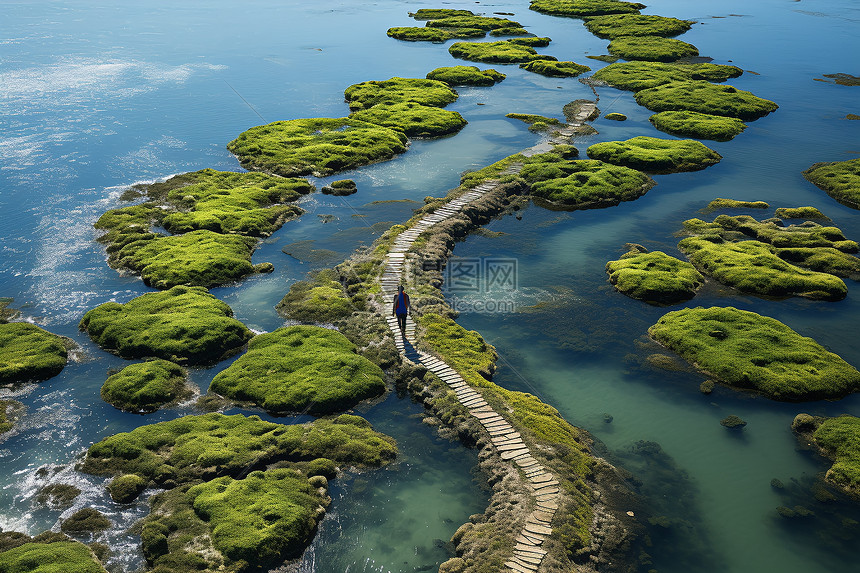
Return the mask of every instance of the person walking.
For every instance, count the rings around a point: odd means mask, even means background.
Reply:
[[[394,297],[392,311],[397,318],[401,333],[405,335],[406,320],[410,306],[409,296],[404,291],[404,287],[400,284],[398,292]]]

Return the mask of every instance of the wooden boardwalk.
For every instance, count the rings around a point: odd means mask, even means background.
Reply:
[[[546,552],[541,546],[552,531],[551,524],[559,503],[559,481],[537,461],[517,431],[485,401],[480,392],[468,385],[457,371],[438,358],[415,348],[415,326],[410,316],[407,320],[405,335],[401,333],[396,318],[392,315],[387,319],[397,347],[407,360],[423,365],[435,374],[453,390],[460,402],[486,429],[501,459],[517,466],[522,472],[531,487],[534,508],[515,540],[510,559],[506,562],[507,572],[529,573],[538,571]],[[487,181],[430,214],[425,216],[411,227],[398,235],[388,253],[384,270],[380,282],[385,305],[390,305],[405,274],[405,268],[409,263],[407,252],[420,234],[457,213],[466,205],[494,189],[499,181]],[[519,165],[512,165],[507,172],[518,172]]]

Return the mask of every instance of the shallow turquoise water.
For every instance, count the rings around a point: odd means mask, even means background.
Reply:
[[[143,417],[118,412],[100,400],[98,391],[109,369],[123,365],[76,331],[83,312],[107,300],[124,301],[149,290],[135,277],[121,277],[108,267],[91,225],[127,185],[199,168],[239,169],[224,145],[248,126],[278,119],[346,115],[341,91],[351,83],[394,76],[421,77],[435,67],[454,64],[444,46],[395,42],[384,35],[389,26],[411,24],[406,12],[432,4],[387,0],[372,3],[275,1],[184,3],[4,1],[0,38],[0,296],[10,296],[42,325],[79,343],[86,357],[52,380],[14,392],[29,409],[20,429],[0,443],[0,527],[35,533],[58,524],[60,513],[32,507],[40,465],[63,466],[51,480],[85,484],[80,504],[104,508],[116,522],[109,541],[121,549],[111,566],[126,571],[140,563],[134,539],[122,530],[146,512],[145,504],[118,509],[103,495],[102,480],[80,475],[66,467],[91,443],[109,434],[191,412],[183,407]],[[716,196],[768,201],[774,206],[815,205],[854,239],[860,238],[858,212],[837,204],[799,175],[810,163],[857,157],[860,123],[842,119],[848,113],[860,113],[860,89],[812,81],[825,73],[857,73],[859,7],[853,0],[688,2],[657,0],[645,12],[700,20],[683,39],[698,46],[702,54],[752,70],[731,84],[780,103],[779,111],[755,122],[735,141],[709,144],[724,156],[722,163],[703,172],[657,177],[659,184],[640,200],[610,209],[563,214],[532,208],[488,226],[508,235],[471,238],[455,250],[458,256],[509,256],[518,259],[520,305],[551,303],[551,312],[508,315],[463,315],[460,322],[483,333],[500,351],[499,383],[536,393],[601,440],[616,460],[640,474],[657,513],[686,523],[656,537],[655,562],[661,571],[830,571],[852,567],[856,535],[833,515],[858,518],[856,507],[841,503],[816,508],[817,518],[789,528],[773,516],[776,505],[813,504],[800,493],[782,496],[769,487],[771,478],[805,480],[826,467],[796,450],[788,426],[796,412],[860,414],[858,399],[799,405],[778,404],[721,390],[706,398],[699,394],[697,376],[643,371],[624,357],[650,352],[636,344],[662,312],[612,292],[602,268],[629,241],[674,253],[678,226]],[[312,267],[281,252],[282,247],[301,240],[344,255],[374,239],[373,223],[404,221],[412,211],[409,203],[373,203],[445,194],[464,170],[478,168],[537,142],[537,137],[503,115],[512,111],[559,116],[562,104],[594,94],[574,79],[550,79],[500,65],[509,78],[493,88],[463,88],[452,106],[471,122],[457,137],[417,142],[400,158],[336,176],[356,179],[360,193],[343,199],[316,194],[302,202],[309,212],[268,239],[254,255],[254,262],[272,261],[275,273],[213,290],[254,330],[272,330],[282,324],[272,307]],[[420,421],[420,408],[393,395],[363,411],[377,428],[399,439],[403,455],[396,466],[333,484],[334,504],[302,566],[305,571],[412,571],[434,565],[447,557],[441,543],[485,503],[486,494],[470,476],[475,454],[436,437]],[[856,337],[858,284],[852,283],[844,302],[766,301],[708,287],[690,305],[729,304],[776,317],[860,366]],[[451,2],[445,6],[513,13],[531,31],[554,38],[545,52],[600,68],[583,55],[604,53],[606,42],[588,34],[578,21],[530,13],[523,1]],[[656,134],[628,92],[598,89],[600,109],[628,114],[628,122],[595,121],[600,134],[578,144]],[[667,466],[667,457],[633,455],[629,450],[639,439],[657,442],[678,467]],[[728,434],[717,421],[731,412],[750,422],[741,439]],[[193,372],[193,382],[203,390],[227,363]],[[316,215],[335,215],[328,224]]]

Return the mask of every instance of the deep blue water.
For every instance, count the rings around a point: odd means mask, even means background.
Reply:
[[[395,76],[422,77],[433,68],[456,63],[442,45],[398,42],[385,36],[387,27],[412,23],[406,12],[438,5],[388,0],[366,3],[329,1],[171,2],[3,1],[0,39],[0,296],[12,296],[28,318],[79,343],[83,357],[54,379],[13,392],[29,409],[19,428],[0,443],[0,528],[39,533],[84,504],[104,508],[116,522],[109,541],[121,549],[111,565],[125,571],[140,564],[133,539],[121,531],[146,512],[146,504],[118,509],[103,495],[102,480],[77,474],[67,466],[91,443],[116,432],[191,412],[182,407],[143,417],[118,412],[98,397],[108,370],[124,362],[100,350],[76,329],[83,312],[107,300],[125,301],[149,290],[136,277],[122,277],[108,267],[92,224],[128,185],[200,168],[241,169],[224,145],[244,129],[268,120],[347,115],[341,92],[352,83]],[[549,302],[550,311],[491,315],[463,314],[461,323],[482,333],[500,351],[499,383],[536,393],[605,443],[615,459],[640,474],[658,512],[684,524],[655,537],[654,560],[660,571],[830,571],[851,568],[856,554],[857,527],[842,526],[841,517],[858,519],[856,505],[840,502],[815,507],[817,517],[802,524],[783,524],[774,514],[777,505],[815,504],[800,493],[780,494],[768,486],[772,478],[803,483],[827,466],[797,450],[788,426],[796,412],[860,415],[858,399],[798,405],[780,404],[719,389],[707,398],[698,393],[699,376],[639,370],[635,359],[653,351],[642,345],[644,332],[665,310],[644,305],[611,291],[602,268],[629,241],[674,253],[679,225],[715,197],[768,201],[773,206],[819,206],[851,239],[860,239],[860,217],[805,181],[799,173],[814,162],[848,159],[860,154],[860,122],[843,119],[847,113],[860,113],[860,88],[813,81],[828,72],[858,74],[860,7],[853,0],[655,1],[644,12],[699,21],[683,38],[718,63],[731,62],[750,72],[730,83],[780,104],[779,111],[755,122],[732,142],[707,143],[725,158],[704,172],[658,176],[658,185],[638,201],[603,210],[559,214],[534,207],[488,226],[502,237],[472,237],[454,251],[459,256],[504,256],[518,259],[520,307]],[[461,174],[521,150],[540,138],[503,115],[513,111],[560,117],[562,104],[594,94],[577,80],[545,78],[508,66],[495,66],[509,76],[494,88],[462,88],[454,108],[470,122],[455,138],[413,142],[409,151],[395,160],[336,175],[356,179],[360,192],[344,199],[315,194],[301,203],[309,212],[264,241],[253,262],[272,261],[276,272],[213,290],[254,330],[271,330],[283,324],[272,307],[311,268],[280,251],[298,240],[345,255],[379,234],[373,223],[406,221],[415,203],[376,203],[444,195]],[[398,438],[404,456],[393,468],[334,483],[335,502],[304,565],[308,571],[411,571],[446,559],[442,544],[487,498],[470,473],[475,453],[440,439],[421,422],[420,408],[393,396],[363,412],[377,428]],[[857,365],[858,284],[849,283],[849,296],[838,304],[798,300],[766,301],[710,286],[688,305],[732,305],[775,317]],[[607,42],[588,34],[579,21],[539,15],[522,0],[487,3],[453,1],[444,6],[511,13],[532,32],[554,38],[544,52],[599,68],[603,64],[584,55],[604,53]],[[595,121],[600,134],[576,143],[581,149],[593,142],[656,134],[630,93],[601,87],[599,108],[628,114],[628,122]],[[33,495],[45,482],[34,471],[45,464],[62,469],[49,480],[86,484],[85,493],[66,514],[34,507]],[[629,452],[638,440],[657,441],[675,465]],[[728,434],[717,421],[731,412],[750,422],[740,438]],[[225,363],[191,374],[202,392]]]

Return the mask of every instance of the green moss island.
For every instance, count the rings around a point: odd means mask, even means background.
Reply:
[[[827,226],[811,221],[785,226],[780,219],[767,219],[759,221],[748,215],[718,215],[711,224],[694,218],[684,222],[684,226],[692,233],[728,237],[730,233],[735,232],[781,248],[804,247],[824,247],[833,248],[846,253],[856,253],[860,248],[857,242],[846,238],[841,230],[834,226]]]
[[[11,323],[0,323],[0,386],[23,382],[46,380],[60,373],[67,363],[70,340],[49,332],[35,325],[24,322],[13,322]]]
[[[592,17],[585,20],[584,25],[591,33],[600,38],[613,39],[623,36],[649,36],[670,37],[679,35],[691,29],[692,22],[675,18],[652,15],[630,14],[612,14]]]
[[[326,478],[336,477],[338,466],[380,467],[396,457],[395,441],[372,430],[368,422],[357,416],[344,415],[307,424],[285,425],[263,421],[259,417],[213,413],[157,423],[106,438],[90,447],[80,469],[91,474],[115,476],[109,487],[113,496],[127,502],[146,486],[155,485],[167,490],[151,498],[152,513],[142,521],[142,549],[148,564],[160,571],[181,573],[190,570],[235,572],[267,568],[299,555],[309,542],[330,500],[325,496]]]
[[[860,418],[849,415],[827,418],[801,413],[796,416],[792,424],[792,429],[805,444],[813,444],[823,456],[833,461],[833,465],[825,473],[824,479],[856,499],[860,498]]]
[[[182,364],[211,364],[228,355],[238,352],[252,336],[250,330],[233,317],[232,309],[203,288],[178,286],[162,292],[144,294],[125,303],[108,302],[88,311],[81,320],[80,325],[101,348],[128,359],[156,357]]]
[[[754,391],[774,400],[789,401],[802,401],[841,398],[860,389],[860,373],[852,366],[811,339],[804,337],[776,319],[730,307],[696,308],[669,312],[648,330],[650,336],[682,357],[708,375],[731,387]]]
[[[613,39],[607,49],[611,54],[627,60],[639,60],[657,62],[670,62],[685,58],[691,58],[699,55],[698,49],[693,45],[680,40],[655,36],[621,36]]]
[[[635,92],[634,97],[637,103],[655,112],[683,110],[737,118],[746,121],[758,119],[776,110],[779,106],[772,101],[760,98],[747,91],[737,89],[729,85],[719,85],[704,81],[675,81]]]
[[[775,217],[782,219],[794,219],[817,220],[831,220],[827,216],[822,213],[818,208],[810,206],[803,206],[805,207],[787,208],[785,207],[777,208],[775,212]]]
[[[632,91],[638,91],[673,82],[681,81],[700,80],[712,82],[722,82],[728,79],[741,76],[743,72],[739,67],[733,66],[704,63],[693,64],[685,63],[670,63],[635,61],[613,63],[595,72],[590,79],[599,81],[620,89]]]
[[[410,15],[417,20],[427,20],[425,27],[391,27],[387,32],[388,37],[409,41],[421,41],[442,42],[454,38],[484,38],[488,32],[492,35],[507,35],[528,34],[519,23],[505,18],[479,16],[468,10],[438,9],[421,9]]]
[[[586,152],[590,158],[651,173],[670,173],[701,170],[717,163],[722,159],[721,155],[699,142],[691,139],[679,140],[664,139],[644,136],[639,136],[623,141],[613,141],[594,144],[587,148]]]
[[[770,205],[766,202],[762,201],[749,201],[724,198],[718,198],[709,202],[707,206],[701,210],[702,213],[707,214],[718,210],[743,208],[747,209],[769,209]]]
[[[441,81],[451,86],[480,86],[484,87],[491,86],[504,80],[506,76],[494,69],[490,69],[482,70],[475,66],[459,66],[438,67],[427,74],[427,79]]]
[[[20,535],[21,541],[30,540],[19,544],[14,543],[7,543],[14,546],[0,549],[0,570],[4,573],[107,573],[105,569],[90,548],[83,544],[72,540],[64,535],[49,532],[31,539],[24,535]]]
[[[326,176],[341,171],[390,159],[396,155],[405,152],[407,148],[407,136],[401,131],[349,118],[315,118],[278,121],[248,129],[228,144],[228,150],[235,154],[243,167],[287,177],[302,175]]]
[[[828,195],[837,201],[845,205],[860,210],[860,158],[843,161],[816,163],[802,173],[805,178],[820,188],[826,191]]]
[[[538,53],[532,46],[519,43],[516,39],[493,42],[457,42],[451,45],[448,51],[453,57],[476,62],[510,64],[528,62],[536,60],[558,60],[555,57]]]
[[[258,243],[257,237],[267,237],[290,219],[299,216],[303,211],[290,203],[313,191],[314,187],[304,179],[275,177],[258,173],[235,173],[206,169],[178,175],[160,183],[133,186],[122,195],[127,200],[144,198],[143,203],[106,211],[95,224],[95,228],[105,232],[98,240],[106,245],[109,266],[129,270],[139,275],[147,285],[163,289],[182,284],[209,287],[236,281],[250,274],[271,271],[271,263],[251,264],[251,256]],[[172,236],[153,232],[153,226],[163,226]]]
[[[410,101],[397,103],[380,103],[354,113],[351,117],[363,121],[400,130],[411,138],[428,138],[454,134],[462,129],[467,123],[460,113],[429,106],[415,102]]]
[[[183,399],[190,397],[192,393],[186,382],[187,372],[181,366],[165,360],[158,359],[127,366],[119,372],[108,377],[101,389],[101,396],[103,400],[121,410],[140,413],[154,412],[163,406],[173,404]]]
[[[691,263],[683,261],[659,251],[649,252],[637,246],[632,248],[618,260],[606,262],[606,270],[610,282],[620,292],[632,298],[652,304],[672,304],[691,299],[704,284],[704,278]]]
[[[450,39],[459,38],[482,38],[486,36],[486,31],[479,29],[466,29],[462,28],[454,29],[448,29],[421,27],[409,27],[393,27],[388,29],[387,35],[392,38],[405,41],[424,41],[438,43],[442,43]]]
[[[278,413],[301,412],[317,415],[326,414],[347,409],[366,399],[381,395],[385,391],[384,374],[378,366],[356,353],[356,346],[338,331],[315,326],[294,326],[278,329],[271,333],[258,335],[250,341],[247,352],[212,380],[209,390],[229,398],[258,405],[268,411]]]
[[[744,131],[747,126],[744,122],[736,118],[720,116],[691,111],[664,111],[650,116],[649,121],[660,131],[674,135],[719,141],[729,141]]]
[[[458,97],[457,92],[444,82],[430,79],[404,78],[394,77],[388,80],[378,81],[367,81],[349,86],[344,93],[345,99],[352,111],[368,109],[379,104],[387,104],[413,102],[432,107],[443,107],[455,101]]]
[[[531,72],[550,77],[575,77],[592,69],[590,67],[570,61],[535,60],[526,63],[522,63],[519,67]]]
[[[639,10],[645,8],[644,4],[614,0],[531,0],[530,9],[541,13],[554,16],[576,18],[583,18],[611,14],[638,14]]]

